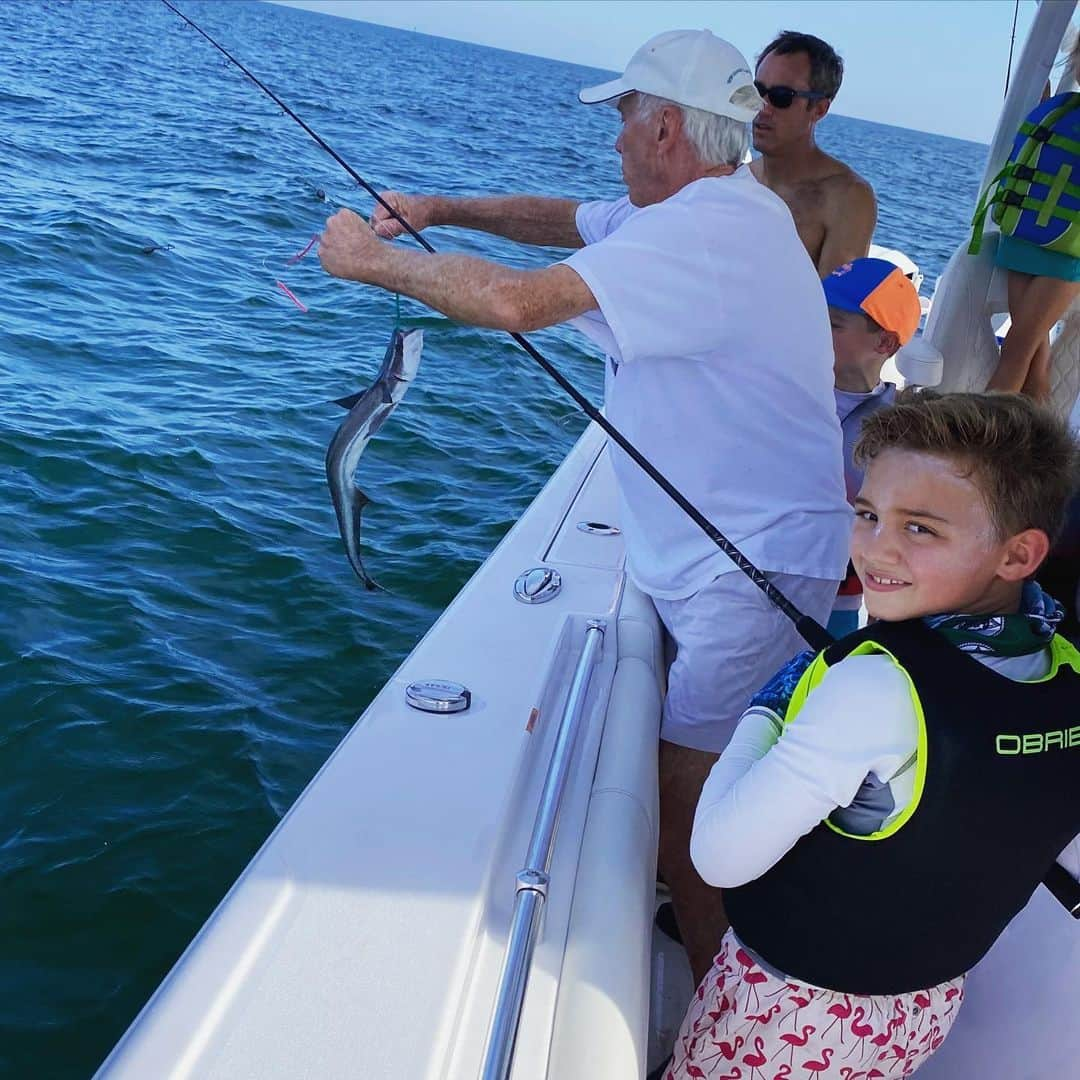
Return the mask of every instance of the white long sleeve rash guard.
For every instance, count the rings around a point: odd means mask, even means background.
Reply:
[[[797,722],[786,726],[770,708],[752,707],[744,715],[704,785],[696,813],[691,842],[691,859],[704,881],[717,887],[735,887],[757,878],[776,863],[801,838],[839,807],[848,807],[868,777],[890,786],[895,805],[888,820],[903,812],[913,798],[914,761],[918,740],[918,724],[905,674],[887,654],[850,656],[829,668],[800,711]],[[1018,657],[975,657],[1009,679],[1029,681],[1045,677],[1050,667],[1049,650]],[[1058,860],[1080,880],[1080,836],[1071,842]]]

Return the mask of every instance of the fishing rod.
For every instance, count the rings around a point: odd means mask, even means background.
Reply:
[[[1004,96],[1007,96],[1010,81],[1017,22],[1018,16],[1019,0],[1015,0],[1012,26],[1012,30],[1004,91]]]
[[[798,632],[810,646],[819,652],[835,640],[816,620],[801,611],[752,563],[661,473],[636,448],[611,422],[520,333],[509,332],[514,341],[563,389],[591,420],[599,426],[702,530],[793,624]],[[165,5],[211,44],[268,96],[324,150],[367,192],[430,254],[437,250],[386,200],[275,93],[227,50],[168,0],[161,0]]]

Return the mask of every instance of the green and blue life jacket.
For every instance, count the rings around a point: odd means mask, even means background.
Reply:
[[[1012,236],[1048,250],[1080,259],[1080,93],[1068,92],[1049,98],[1030,112],[1018,131],[1007,163],[991,182],[980,199],[973,221],[973,233],[968,252],[973,255],[980,251],[986,214],[989,210],[1003,236]]]
[[[971,970],[1028,900],[1059,854],[1080,832],[1080,653],[1058,634],[1050,639],[1051,670],[1044,678],[1029,682],[1013,681],[980,662],[920,620],[875,624],[830,646],[806,668],[787,706],[784,723],[798,723],[799,709],[830,666],[849,655],[887,653],[906,675],[919,730],[912,803],[882,828],[870,834],[851,833],[843,807],[805,835],[761,877],[724,892],[725,909],[737,936],[771,965],[798,980],[851,994],[895,994],[928,988]]]

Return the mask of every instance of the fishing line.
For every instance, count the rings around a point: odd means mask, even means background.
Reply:
[[[768,598],[778,609],[792,621],[797,631],[812,648],[820,652],[835,640],[816,620],[802,612],[730,541],[623,436],[584,395],[523,336],[515,332],[508,332],[514,340],[633,461],[684,511],[705,534]],[[436,249],[327,143],[265,84],[212,37],[167,0],[162,0],[163,4],[195,30],[244,74],[307,133],[326,152],[429,253],[436,254]]]
[[[269,276],[274,276],[275,287],[282,293],[303,313],[308,313],[309,309],[283,281],[276,277],[276,273],[268,265],[271,256],[265,256],[261,261],[262,270]],[[316,233],[304,248],[284,260],[283,265],[287,267],[292,267],[305,257],[319,239],[319,234]]]

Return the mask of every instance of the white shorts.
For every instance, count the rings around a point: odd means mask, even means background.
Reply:
[[[692,596],[676,600],[654,598],[655,607],[675,647],[675,657],[670,667],[660,735],[663,740],[685,747],[717,753],[723,751],[750,699],[789,658],[808,647],[791,622],[741,570],[722,574]],[[839,581],[767,572],[768,580],[800,610],[825,626],[839,586]]]

